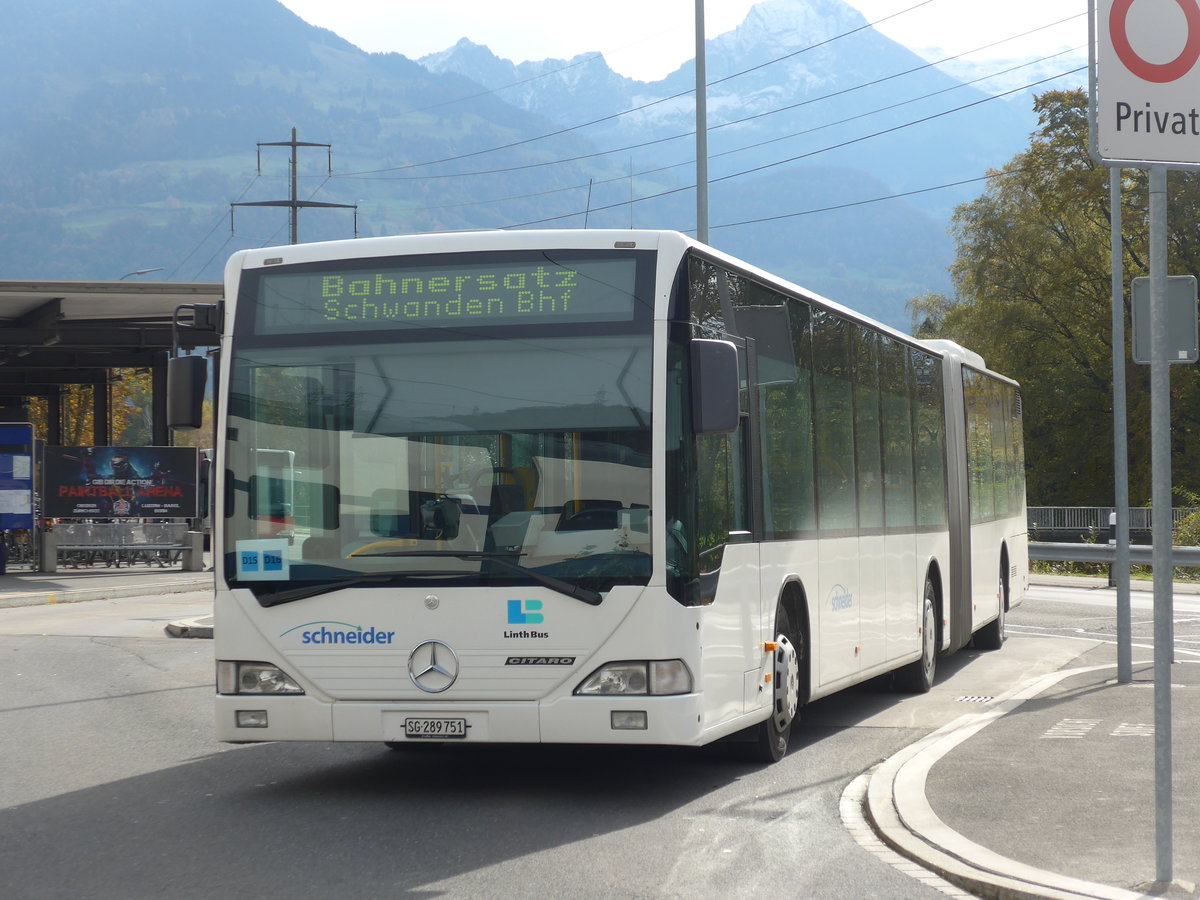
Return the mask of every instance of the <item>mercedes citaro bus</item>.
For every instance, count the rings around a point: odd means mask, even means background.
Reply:
[[[379,741],[398,748],[431,741],[699,745],[724,740],[767,762],[781,758],[798,711],[807,702],[887,672],[906,690],[929,690],[939,657],[965,645],[999,648],[1007,612],[1025,593],[1028,569],[1020,389],[972,353],[948,342],[921,342],[673,231],[556,230],[414,235],[239,251],[226,266],[214,471],[216,726],[221,741]],[[185,357],[172,368],[172,424],[194,425],[204,367]]]

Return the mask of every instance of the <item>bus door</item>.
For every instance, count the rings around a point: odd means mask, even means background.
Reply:
[[[721,721],[768,703],[759,690],[763,661],[762,641],[774,623],[764,626],[759,574],[761,557],[755,535],[756,508],[754,470],[756,454],[750,452],[755,436],[755,361],[752,341],[724,333],[721,338],[737,345],[741,388],[741,412],[739,428],[731,434],[698,436],[699,526],[697,530],[702,578],[713,577],[717,585],[714,599],[707,605],[702,624],[704,655],[702,684],[713,721]]]

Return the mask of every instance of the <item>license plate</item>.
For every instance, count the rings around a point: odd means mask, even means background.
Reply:
[[[467,722],[465,718],[410,718],[405,719],[404,725],[406,738],[413,739],[450,739],[466,737]]]

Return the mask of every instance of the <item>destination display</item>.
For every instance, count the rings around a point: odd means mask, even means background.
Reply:
[[[260,276],[256,333],[263,335],[352,330],[506,326],[510,325],[633,321],[636,259],[582,257],[552,260],[545,256],[536,261],[500,259],[495,262],[404,266],[389,258],[376,267],[334,265],[298,272],[264,273]]]

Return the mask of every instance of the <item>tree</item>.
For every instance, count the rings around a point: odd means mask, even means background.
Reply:
[[[152,441],[152,377],[149,369],[115,369],[110,384],[110,424],[112,445],[128,447],[149,446]],[[61,397],[63,446],[91,446],[94,440],[94,422],[93,385],[70,385],[64,387]],[[177,432],[172,439],[175,446],[211,447],[213,430],[212,400],[208,398],[205,402],[205,427],[193,432]],[[28,406],[36,437],[45,440],[49,432],[47,401],[43,398],[33,398]]]
[[[1087,98],[1081,90],[1047,92],[1034,99],[1040,127],[1031,137],[1030,147],[993,175],[989,189],[981,197],[958,208],[952,221],[958,252],[951,271],[958,297],[947,305],[937,295],[918,298],[908,305],[923,335],[950,338],[980,353],[992,368],[1016,378],[1022,385],[1028,467],[1028,497],[1032,505],[1097,505],[1112,502],[1111,338],[1109,176],[1088,154]],[[1200,427],[1200,378],[1194,366],[1172,366],[1173,481],[1194,488],[1200,481],[1200,450],[1193,439]],[[1194,223],[1200,218],[1200,177],[1172,171],[1169,182],[1170,273],[1194,274],[1200,271],[1200,240]],[[1130,446],[1130,499],[1138,505],[1150,496],[1148,367],[1127,363]],[[1125,278],[1148,274],[1146,172],[1126,169],[1121,179]]]

